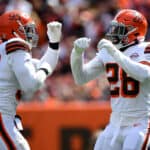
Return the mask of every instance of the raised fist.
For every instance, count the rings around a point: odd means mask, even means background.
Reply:
[[[56,43],[60,42],[61,37],[62,33],[61,29],[62,31],[62,24],[60,22],[54,21],[47,24],[47,34],[50,42],[52,43]]]
[[[89,47],[91,40],[91,39],[84,37],[80,38],[78,38],[78,39],[74,41],[74,47],[76,52],[81,53],[87,48]]]

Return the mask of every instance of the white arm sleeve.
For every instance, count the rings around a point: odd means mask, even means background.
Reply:
[[[40,60],[39,64],[39,68],[44,68],[48,69],[49,73],[50,76],[56,67],[58,60],[59,54],[59,50],[54,50],[51,48],[49,46],[47,50]],[[46,63],[48,64],[50,65],[46,65]]]
[[[114,49],[114,51],[110,51],[110,53],[112,56],[124,70],[127,73],[133,78],[141,82],[145,81],[145,79],[149,79],[150,77],[150,67],[146,65],[136,62],[132,60],[128,57],[126,56],[118,50]]]
[[[96,78],[99,75],[104,72],[104,68],[103,64],[98,58],[98,57],[93,58],[92,60],[85,64],[84,65],[84,60],[82,54],[80,54],[76,53],[75,49],[73,49],[71,55],[71,68],[75,82],[78,84],[82,84],[86,83],[91,80]]]
[[[39,70],[37,71],[32,61],[32,59],[29,53],[26,52],[21,50],[19,50],[9,54],[8,57],[8,63],[10,67],[13,71],[20,85],[22,91],[27,92],[34,92],[40,88],[43,84],[47,76],[43,70]]]

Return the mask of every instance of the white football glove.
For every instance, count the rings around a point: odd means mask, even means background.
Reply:
[[[47,34],[49,39],[51,43],[56,43],[60,42],[61,37],[62,33],[61,29],[62,31],[62,24],[60,22],[54,21],[47,24]]]
[[[91,39],[85,37],[81,37],[83,38],[80,38],[74,41],[74,48],[76,52],[81,54],[85,49],[89,47],[91,40]]]
[[[101,39],[103,40],[100,40],[97,46],[98,50],[100,50],[104,48],[108,51],[108,53],[114,54],[113,53],[118,49],[114,46],[116,45],[113,45],[111,41],[105,39]]]

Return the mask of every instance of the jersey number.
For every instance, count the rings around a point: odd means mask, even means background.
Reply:
[[[113,88],[110,92],[111,92],[111,96],[114,97],[119,97],[119,96],[131,98],[132,97],[136,97],[138,95],[139,91],[139,82],[136,80],[128,76],[125,71],[118,66],[118,64],[114,63],[108,63],[110,64],[106,64],[106,69],[108,76],[108,80],[110,84]],[[117,85],[118,81],[122,82],[121,83],[120,86]]]

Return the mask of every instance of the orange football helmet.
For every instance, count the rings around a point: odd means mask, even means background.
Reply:
[[[112,21],[109,28],[108,33],[107,31],[106,36],[109,40],[113,41],[111,42],[119,47],[117,48],[121,48],[124,47],[129,46],[140,40],[144,40],[146,35],[147,29],[148,24],[146,18],[139,12],[135,10],[129,9],[123,9],[118,13]]]
[[[9,39],[18,37],[23,39],[31,44],[32,47],[36,47],[38,42],[38,36],[35,24],[33,20],[28,15],[17,10],[18,11],[14,10],[16,11],[10,11],[6,12],[0,16],[0,39],[3,41],[9,40]]]

